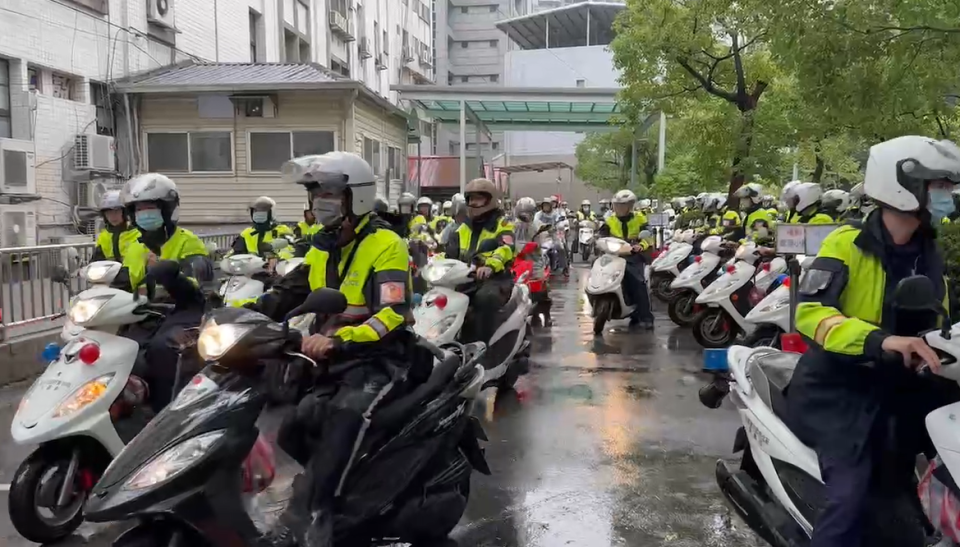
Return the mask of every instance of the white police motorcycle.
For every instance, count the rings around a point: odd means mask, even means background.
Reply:
[[[693,257],[693,264],[687,267],[669,282],[669,290],[672,296],[668,301],[668,315],[675,324],[682,327],[687,327],[692,325],[702,307],[696,304],[696,299],[715,278],[716,273],[721,265],[723,249],[721,236],[709,236],[701,242],[701,254]],[[687,252],[681,247],[680,252]]]
[[[666,245],[660,255],[651,263],[650,288],[652,294],[661,301],[668,302],[676,293],[671,284],[691,262],[691,255],[694,249],[693,244],[695,237],[694,230],[686,230],[682,232],[673,234],[671,241]]]
[[[780,337],[790,331],[790,282],[788,278],[753,307],[745,317],[746,321],[756,326],[755,330],[743,340],[742,345],[749,347],[757,347],[766,346],[780,348]],[[815,257],[796,256],[802,270],[807,269]]]
[[[71,298],[67,319],[62,331],[63,347],[48,346],[43,355],[51,362],[23,397],[11,424],[11,438],[19,445],[39,445],[19,466],[10,484],[9,505],[11,520],[20,535],[33,542],[46,543],[59,540],[71,534],[83,521],[83,504],[100,475],[123,448],[152,418],[153,413],[146,401],[146,383],[132,374],[140,349],[138,342],[121,335],[127,327],[154,318],[163,318],[173,305],[150,303],[148,297],[109,286],[123,266],[117,261],[96,261],[82,268],[79,275],[92,286]],[[66,283],[69,275],[64,269],[55,274],[55,281]],[[169,366],[182,366],[179,360]]]
[[[604,237],[597,240],[596,246],[601,255],[593,264],[585,289],[586,295],[591,307],[594,324],[593,328],[595,336],[602,334],[605,325],[609,320],[629,318],[636,308],[635,304],[626,302],[622,287],[622,282],[626,274],[627,262],[624,257],[631,254],[631,243],[615,237]]]
[[[288,260],[278,261],[273,254],[289,246],[288,240],[284,238],[277,238],[263,245],[263,253],[266,257],[256,254],[235,254],[224,257],[220,262],[220,269],[226,276],[219,289],[219,295],[225,305],[241,304],[246,301],[258,298],[266,291],[268,283],[277,277],[281,277],[303,262],[303,258],[292,258]]]
[[[578,222],[578,244],[581,256],[584,261],[589,261],[593,251],[595,238],[595,232],[597,228],[596,222],[586,218]]]

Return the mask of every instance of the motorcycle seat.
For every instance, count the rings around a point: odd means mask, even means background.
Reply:
[[[787,404],[785,392],[789,384],[801,354],[786,352],[772,351],[755,358],[746,372],[761,399],[780,419],[785,420],[787,415]]]

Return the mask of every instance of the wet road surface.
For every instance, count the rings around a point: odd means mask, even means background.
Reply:
[[[568,280],[554,282],[554,326],[535,330],[532,372],[519,381],[515,392],[498,394],[489,389],[477,409],[490,440],[485,447],[493,476],[474,475],[469,507],[453,536],[462,547],[588,547],[721,546],[752,547],[762,545],[724,503],[714,481],[715,459],[728,456],[739,420],[731,407],[708,411],[698,402],[697,391],[704,381],[701,350],[688,332],[675,327],[660,309],[654,333],[627,330],[626,322],[614,321],[601,338],[595,338],[583,292],[588,270],[578,263]],[[6,485],[31,448],[14,446],[9,438],[9,424],[24,386],[0,389],[0,484]],[[108,546],[123,526],[85,525],[61,546]],[[296,465],[284,460],[279,477],[260,505],[271,514],[281,505]],[[33,544],[19,538],[8,519],[6,495],[0,491],[0,546],[21,547]],[[264,421],[276,423],[276,416],[267,416]]]

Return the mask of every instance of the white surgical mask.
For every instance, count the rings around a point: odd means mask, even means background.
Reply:
[[[316,221],[324,226],[336,223],[342,217],[342,201],[338,198],[332,199],[314,198],[312,208]]]

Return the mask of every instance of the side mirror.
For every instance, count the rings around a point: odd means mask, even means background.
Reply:
[[[311,292],[303,303],[287,314],[287,319],[308,313],[314,313],[318,315],[330,315],[342,313],[346,309],[348,304],[345,295],[337,290],[326,288],[322,288]]]
[[[275,239],[270,242],[270,246],[273,251],[278,251],[285,248],[289,246],[289,241],[285,238],[280,237]]]
[[[54,271],[51,276],[52,281],[56,283],[66,284],[69,278],[69,272],[65,266],[61,265],[56,265]]]
[[[478,253],[482,253],[491,252],[495,250],[501,246],[496,239],[487,239],[478,245],[477,250]]]

